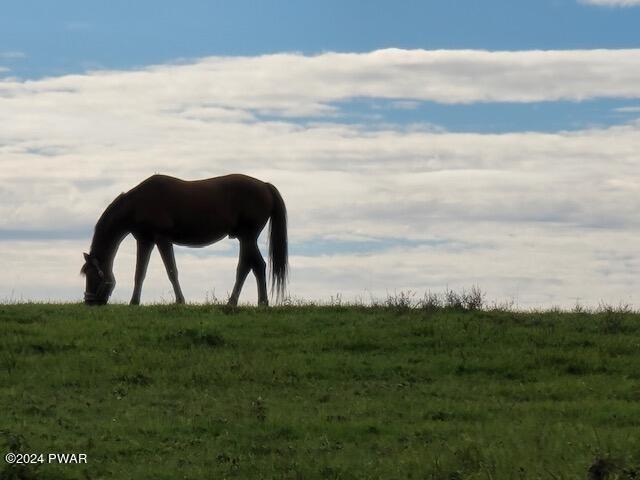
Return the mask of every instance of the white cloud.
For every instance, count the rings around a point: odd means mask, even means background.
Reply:
[[[622,113],[640,113],[640,106],[629,106],[627,107],[622,107],[614,109],[615,112]]]
[[[640,98],[640,49],[498,52],[470,50],[437,51],[387,49],[366,53],[327,53],[315,56],[282,54],[253,57],[209,57],[190,64],[156,66],[136,71],[95,72],[88,75],[71,75],[37,81],[0,83],[0,96],[26,96],[41,102],[71,100],[76,108],[86,108],[81,99],[85,96],[91,98],[95,107],[111,103],[116,92],[128,101],[120,106],[120,114],[126,114],[131,110],[162,108],[176,110],[205,106],[230,110],[242,109],[269,115],[296,116],[326,115],[336,112],[335,102],[356,97],[365,97],[404,100],[428,100],[445,103],[500,102],[524,102],[586,99],[600,97]]]
[[[460,222],[434,228],[478,243],[472,248],[444,244],[433,246],[425,245],[364,254],[331,254],[316,256],[293,255],[290,259],[292,267],[289,291],[294,298],[325,299],[340,292],[345,300],[383,298],[389,293],[412,290],[420,296],[428,290],[439,293],[448,288],[458,291],[476,284],[486,291],[490,300],[504,301],[513,300],[521,307],[560,305],[571,308],[579,298],[581,304],[595,306],[601,301],[613,304],[637,301],[637,279],[640,272],[640,261],[627,232],[596,229],[578,231],[557,225],[552,230],[543,225],[515,225]],[[84,283],[78,272],[81,265],[81,253],[88,245],[81,241],[22,241],[0,243],[0,261],[5,272],[0,280],[0,300],[38,299],[43,300],[81,300]],[[197,255],[202,250],[182,248],[177,249],[177,262],[183,289],[189,301],[203,301],[214,294],[224,300],[233,287],[237,259],[231,255],[215,255],[216,247],[236,247],[235,242],[227,240],[206,249],[215,253],[205,256]],[[113,300],[127,302],[132,294],[135,259],[135,242],[129,237],[122,244],[113,269],[118,281]],[[158,254],[154,252],[143,291],[143,301],[172,301],[173,293]],[[256,302],[255,279],[249,276],[241,300]]]
[[[24,52],[16,51],[0,51],[0,59],[7,60],[14,60],[26,58],[26,54]]]
[[[309,298],[327,297],[339,291],[351,295],[410,288],[439,290],[479,284],[495,298],[514,296],[524,305],[572,304],[578,296],[585,302],[629,300],[637,291],[638,265],[632,248],[640,230],[637,212],[640,208],[640,124],[575,132],[482,134],[445,132],[433,127],[403,128],[391,125],[347,125],[334,122],[340,111],[334,102],[358,96],[412,100],[470,101],[584,98],[591,96],[639,96],[637,50],[564,52],[435,52],[387,50],[365,54],[286,55],[204,59],[192,64],[159,66],[138,71],[93,73],[27,81],[0,81],[0,234],[12,239],[0,242],[0,298],[79,298],[83,285],[78,270],[89,240],[41,241],[47,231],[88,232],[104,208],[115,196],[153,173],[160,172],[193,179],[240,171],[275,183],[284,195],[290,211],[291,240],[296,244],[323,239],[332,241],[374,238],[389,247],[365,254],[331,252],[318,256],[293,255],[291,292]],[[236,259],[226,256],[204,256],[182,249],[178,259],[188,298],[202,300],[208,290],[222,297],[232,286]],[[133,263],[133,243],[128,240],[117,260],[118,298],[127,300]],[[151,268],[145,299],[171,298],[161,266]],[[297,124],[290,115],[318,115],[317,123]],[[251,282],[247,298],[255,298]],[[218,248],[229,248],[229,239]]]
[[[627,7],[640,6],[640,0],[579,0],[580,3],[598,6],[615,7]]]
[[[412,110],[417,109],[420,105],[420,103],[415,101],[403,100],[398,100],[400,101],[395,101],[391,103],[392,108],[403,110]]]

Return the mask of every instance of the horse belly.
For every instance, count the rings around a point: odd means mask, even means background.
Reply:
[[[188,226],[185,225],[174,229],[169,236],[170,236],[173,243],[185,246],[204,246],[212,244],[222,239],[227,236],[228,232],[221,229],[207,228],[203,225],[198,225],[194,227]]]

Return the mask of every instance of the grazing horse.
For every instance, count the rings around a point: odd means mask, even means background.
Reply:
[[[173,244],[196,247],[209,245],[227,236],[239,239],[240,249],[235,284],[228,303],[236,306],[244,282],[250,270],[254,273],[258,286],[258,305],[268,305],[266,281],[266,265],[256,242],[267,221],[271,220],[269,238],[269,257],[272,294],[275,287],[277,297],[282,297],[286,285],[288,261],[287,220],[285,204],[278,190],[272,185],[245,175],[234,174],[202,180],[187,181],[163,175],[153,175],[129,191],[121,194],[106,208],[95,227],[90,253],[84,253],[85,263],[80,272],[86,276],[85,305],[105,305],[114,288],[113,261],[120,242],[130,233],[137,240],[137,257],[134,289],[130,304],[139,305],[142,286],[151,252],[157,246],[174,290],[177,303],[184,303],[184,297],[179,284],[173,249]]]

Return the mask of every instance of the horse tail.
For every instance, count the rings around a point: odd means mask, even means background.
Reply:
[[[287,213],[285,203],[276,187],[268,183],[268,186],[273,198],[273,208],[270,219],[269,238],[269,268],[271,280],[271,294],[275,288],[277,300],[284,298],[285,291],[288,273],[288,249],[287,226]]]

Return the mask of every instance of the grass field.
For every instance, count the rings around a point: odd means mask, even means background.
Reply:
[[[610,309],[599,313],[479,311],[435,309],[341,307],[228,308],[216,306],[85,307],[81,305],[16,304],[0,306],[0,441],[2,453],[87,453],[87,465],[41,464],[14,467],[0,462],[0,479],[176,479],[180,478],[385,479],[565,479],[640,478],[640,315]]]

